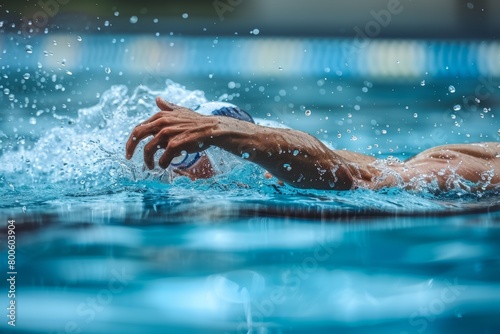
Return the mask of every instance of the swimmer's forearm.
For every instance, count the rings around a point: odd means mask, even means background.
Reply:
[[[353,188],[353,178],[346,162],[342,157],[329,149],[317,139],[310,135],[303,132],[289,129],[276,129],[247,123],[224,117],[218,117],[219,123],[214,132],[212,144],[261,166],[281,180],[295,187],[304,188],[347,190]]]

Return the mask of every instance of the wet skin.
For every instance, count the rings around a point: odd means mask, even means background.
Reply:
[[[134,128],[126,144],[126,158],[131,158],[138,143],[148,137],[153,136],[144,148],[144,162],[149,169],[154,168],[154,155],[160,149],[166,149],[158,161],[159,167],[166,168],[174,158],[184,151],[188,153],[201,152],[211,146],[216,146],[235,155],[244,157],[248,160],[261,166],[282,181],[298,188],[345,190],[360,188],[377,189],[388,187],[401,186],[408,189],[420,189],[423,183],[436,182],[440,190],[447,190],[457,186],[467,188],[462,181],[469,181],[478,184],[478,188],[485,190],[493,188],[500,184],[500,143],[492,142],[438,146],[424,151],[405,161],[389,162],[358,153],[342,150],[331,150],[315,137],[298,130],[270,128],[224,116],[205,116],[183,107],[167,102],[158,97],[156,102],[161,111]],[[207,157],[203,158],[188,169],[178,169],[177,173],[194,179],[212,177],[214,173]]]

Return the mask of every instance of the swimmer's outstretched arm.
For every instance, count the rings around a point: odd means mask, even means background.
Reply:
[[[203,116],[189,109],[169,103],[158,97],[156,101],[161,111],[134,128],[126,144],[126,158],[131,158],[138,143],[148,137],[153,136],[150,142],[146,144],[144,151],[144,160],[148,168],[154,168],[154,155],[160,149],[166,149],[158,161],[159,167],[166,168],[174,158],[183,152],[192,153],[203,151],[211,146],[216,146],[261,166],[281,180],[295,187],[304,188],[346,190],[355,188],[355,178],[371,178],[370,172],[359,166],[374,159],[360,154],[344,151],[334,152],[314,137],[301,131],[289,129],[278,129],[261,126],[227,117],[215,116]]]

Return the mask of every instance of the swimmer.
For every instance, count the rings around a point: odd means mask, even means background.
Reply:
[[[156,101],[160,111],[150,118],[134,128],[126,144],[126,159],[131,158],[139,142],[153,135],[153,138],[144,146],[144,162],[149,169],[153,169],[155,164],[154,155],[159,149],[166,149],[157,162],[162,169],[172,165],[176,174],[187,176],[194,180],[214,176],[216,172],[211,162],[203,151],[212,146],[218,147],[237,156],[242,157],[262,167],[280,180],[294,187],[319,189],[346,190],[361,188],[377,190],[382,188],[399,187],[417,190],[422,187],[422,183],[434,184],[441,190],[445,191],[453,188],[488,190],[500,186],[500,143],[492,142],[469,144],[457,144],[434,147],[404,161],[389,161],[358,153],[344,150],[332,150],[316,138],[302,131],[284,128],[276,128],[255,124],[251,116],[236,106],[222,108],[211,113],[201,114],[190,109],[173,104],[158,97]]]

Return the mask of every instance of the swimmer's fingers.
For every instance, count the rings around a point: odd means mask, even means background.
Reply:
[[[126,158],[129,159],[132,157],[135,150],[139,142],[144,139],[152,135],[156,135],[166,124],[166,120],[158,113],[145,123],[142,123],[135,127],[129,137],[126,144]],[[149,123],[146,123],[152,119],[155,119]]]
[[[169,139],[167,144],[165,148],[165,151],[158,161],[159,166],[162,168],[167,168],[170,164],[173,159],[178,156],[182,154],[182,151],[189,153],[199,152],[201,149],[196,145],[192,143],[194,142],[190,139],[191,135],[188,133],[184,133],[184,134],[173,137]]]
[[[149,143],[145,145],[144,150],[144,161],[146,165],[150,170],[154,168],[154,156],[157,151],[162,148],[165,148],[166,144],[168,141],[168,137],[167,137],[163,135],[162,137],[161,132],[159,134],[152,139]]]
[[[171,160],[175,157],[179,155],[182,150],[188,150],[188,146],[186,140],[182,140],[185,136],[177,134],[179,130],[174,127],[170,128],[166,127],[159,131],[149,143],[145,145],[144,150],[144,161],[146,165],[149,169],[154,169],[154,156],[159,149],[164,149],[167,151],[173,151],[173,156],[167,163],[163,164],[159,162],[160,167],[165,168],[169,165]],[[190,153],[192,153],[190,149]]]

